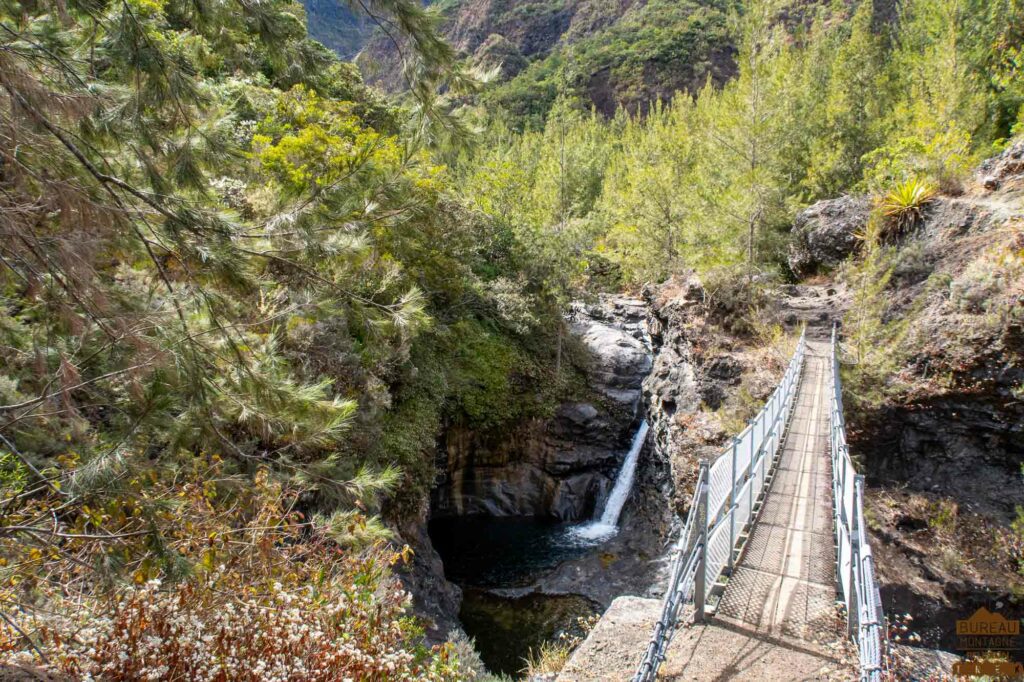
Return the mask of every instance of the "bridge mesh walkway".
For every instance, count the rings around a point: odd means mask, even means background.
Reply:
[[[836,629],[835,555],[832,516],[832,486],[829,453],[829,412],[830,384],[828,347],[811,342],[808,346],[805,368],[793,416],[774,476],[741,557],[725,589],[715,615],[765,634],[811,640]]]

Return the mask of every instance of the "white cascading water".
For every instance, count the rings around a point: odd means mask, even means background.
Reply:
[[[639,455],[643,447],[649,427],[645,419],[633,437],[632,443],[603,510],[600,519],[573,528],[571,532],[572,537],[588,540],[603,540],[613,535],[617,530],[617,524],[621,513],[632,487]]]

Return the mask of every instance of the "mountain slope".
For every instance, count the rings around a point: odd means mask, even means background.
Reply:
[[[719,84],[735,74],[734,48],[727,32],[727,16],[738,4],[733,0],[528,0],[520,3],[507,0],[450,0],[434,4],[443,17],[441,32],[465,56],[487,68],[502,66],[502,82],[491,88],[484,98],[519,117],[540,121],[559,93],[575,94],[593,104],[600,112],[610,116],[620,104],[631,111],[645,111],[654,100],[665,100],[678,90],[696,91],[710,79]],[[385,36],[377,35],[370,39],[358,62],[369,80],[391,90],[402,89],[396,46]]]
[[[359,52],[372,34],[375,25],[362,16],[357,16],[338,0],[303,0],[307,16],[309,35],[329,48],[344,59],[351,59]]]

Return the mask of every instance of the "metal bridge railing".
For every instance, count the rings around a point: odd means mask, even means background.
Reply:
[[[668,586],[662,605],[662,611],[643,657],[633,678],[633,682],[647,682],[655,679],[677,625],[682,606],[693,600],[696,620],[703,621],[708,593],[722,575],[731,572],[740,539],[751,523],[756,505],[762,495],[775,462],[796,396],[806,349],[806,332],[804,332],[780,384],[760,412],[740,435],[709,465],[705,459],[701,461],[699,474],[686,523],[677,543]]]
[[[873,554],[867,538],[863,512],[864,476],[856,474],[849,454],[845,431],[837,338],[837,330],[834,326],[831,341],[831,372],[832,392],[830,404],[830,451],[833,477],[834,522],[837,550],[837,580],[847,611],[849,634],[858,644],[862,681],[871,682],[881,679],[883,639],[883,612],[875,575]]]

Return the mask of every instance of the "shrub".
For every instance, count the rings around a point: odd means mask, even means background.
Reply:
[[[929,504],[928,512],[928,524],[930,528],[936,532],[950,534],[956,531],[958,512],[958,507],[955,502],[947,500],[939,500]]]
[[[935,256],[924,241],[916,241],[906,245],[895,254],[895,261],[893,267],[893,280],[906,285],[914,285],[927,279],[934,270]]]
[[[563,632],[557,641],[545,642],[536,650],[531,649],[524,671],[526,678],[531,680],[541,676],[560,672],[568,661],[573,652],[583,641],[599,620],[598,615],[587,618],[583,617],[578,618],[576,624],[577,633]]]
[[[933,200],[936,191],[930,183],[920,178],[916,177],[906,181],[899,182],[881,199],[880,206],[883,214],[888,221],[882,234],[883,238],[898,236],[916,226],[922,218],[922,209]]]
[[[720,324],[727,330],[736,334],[756,335],[775,321],[772,312],[775,301],[770,286],[773,282],[774,277],[771,273],[761,272],[751,277],[746,266],[742,265],[716,267],[709,270],[702,276],[706,297],[706,306],[712,319]]]
[[[372,579],[345,583],[339,580],[287,589],[276,582],[263,594],[237,582],[233,574],[217,572],[205,580],[185,582],[163,591],[158,579],[116,597],[111,604],[91,603],[82,611],[47,618],[41,628],[41,641],[51,645],[53,667],[76,676],[114,681],[172,679],[207,680],[211,682],[244,681],[323,681],[345,679],[442,680],[445,662],[425,657],[403,646],[407,628],[399,621],[408,597],[396,584]]]
[[[1013,305],[1012,299],[1009,303],[1001,297],[1004,292],[1011,291],[1013,283],[1024,276],[1024,265],[1013,258],[1002,258],[995,254],[990,254],[972,261],[950,284],[950,302],[958,311],[973,314],[994,313],[1001,317],[1007,312],[1006,308]]]
[[[405,613],[410,599],[391,569],[410,555],[380,543],[360,550],[336,542],[337,526],[293,511],[299,499],[295,488],[283,488],[263,470],[251,480],[231,475],[218,464],[188,480],[182,471],[175,491],[149,483],[143,491],[149,507],[126,491],[108,503],[87,508],[74,524],[50,527],[19,516],[0,528],[0,601],[8,605],[0,631],[0,662],[30,663],[87,680],[204,680],[215,682],[366,680],[465,680],[455,648],[449,644],[430,649],[422,645],[422,629]],[[349,536],[373,535],[371,520],[352,513],[347,519]]]

